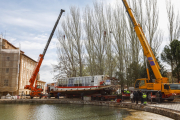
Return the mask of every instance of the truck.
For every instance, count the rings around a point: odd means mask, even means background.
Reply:
[[[44,50],[43,53],[44,54],[40,54],[39,57],[38,61],[32,74],[29,81],[30,83],[30,85],[26,85],[25,84],[24,89],[29,89],[31,91],[30,94],[31,99],[34,97],[40,97],[40,99],[43,95],[42,93],[43,91],[42,86],[38,85],[37,86],[37,82],[36,78],[39,72],[39,70],[45,55],[48,47],[49,45],[55,30],[60,19],[63,12],[65,12],[65,10],[61,9],[61,11],[56,22],[52,31],[50,35]]]
[[[141,91],[146,93],[147,95],[148,100],[151,100],[152,98],[157,100],[164,101],[164,100],[173,101],[175,97],[180,96],[180,84],[178,83],[169,83],[169,82],[168,78],[162,76],[159,69],[160,69],[159,65],[146,38],[144,33],[140,25],[136,20],[133,14],[131,9],[128,4],[126,0],[122,0],[122,1],[130,19],[134,27],[134,29],[140,42],[144,52],[144,54],[146,57],[151,67],[155,77],[155,79],[154,81],[150,79],[149,72],[148,68],[146,67],[148,78],[144,78],[138,79],[136,80],[134,86],[135,90],[141,90]],[[159,92],[161,92],[162,96],[160,98],[159,96]]]

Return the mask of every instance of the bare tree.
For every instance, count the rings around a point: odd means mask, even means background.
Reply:
[[[75,66],[70,63],[72,63],[71,60],[71,54],[72,50],[70,53],[68,49],[69,45],[68,47],[68,43],[69,42],[65,41],[65,35],[64,35],[59,32],[58,37],[58,39],[60,43],[58,44],[57,45],[57,50],[58,60],[57,58],[58,63],[57,65],[53,65],[54,71],[52,71],[58,74],[54,75],[54,79],[56,80],[63,77],[67,76],[69,77],[73,76],[73,72],[71,72],[76,70],[72,70],[76,68],[72,66]]]
[[[169,37],[169,41],[171,42],[175,39],[179,39],[180,35],[180,25],[179,23],[180,19],[179,12],[177,11],[175,11],[175,7],[174,6],[170,0],[166,0],[166,7],[168,19],[168,23]]]
[[[70,10],[70,17],[69,14],[66,18],[66,21],[63,21],[61,25],[63,30],[61,33],[59,30],[58,38],[59,42],[58,51],[57,50],[58,56],[58,65],[54,66],[54,70],[57,71],[62,71],[55,76],[55,77],[62,76],[59,74],[65,73],[68,77],[72,77],[81,76],[83,75],[83,44],[81,38],[81,18],[79,9],[75,7],[71,7]]]
[[[109,76],[110,77],[111,77],[115,75],[116,66],[117,58],[116,60],[116,55],[114,53],[115,50],[112,45],[113,39],[112,34],[113,36],[113,32],[111,31],[113,28],[112,29],[113,25],[112,27],[113,21],[113,11],[111,7],[112,6],[105,6],[107,7],[106,9],[107,29],[108,30],[104,31],[104,37],[106,38],[105,40],[106,46],[105,50],[106,49],[105,69],[106,68],[105,70],[106,72]]]
[[[114,19],[113,17],[112,27],[110,27],[111,32],[112,30],[113,38],[114,38],[112,42],[114,48],[116,59],[117,57],[117,64],[116,62],[117,68],[116,76],[120,79],[119,80],[121,85],[121,89],[123,89],[125,84],[125,54],[124,54],[127,49],[126,48],[126,42],[127,44],[126,37],[126,33],[125,35],[126,27],[126,23],[124,17],[125,19],[124,8],[123,10],[121,4],[116,4],[116,6],[113,12],[113,15]]]
[[[72,37],[69,33],[69,31],[65,28],[67,28],[65,24],[63,22],[62,25],[64,32],[65,33],[67,37],[64,37],[66,36],[62,34],[64,33],[59,32],[58,41],[59,39],[59,44],[57,54],[58,52],[58,65],[56,69],[58,68],[62,71],[67,74],[68,77],[74,77],[76,76],[77,66],[77,60],[75,56],[73,55],[75,55],[74,50],[74,46],[72,41]]]
[[[83,43],[81,39],[82,39],[81,34],[81,28],[82,30],[81,23],[81,18],[79,9],[75,7],[71,7],[70,9],[71,19],[68,19],[67,21],[67,25],[69,30],[72,37],[72,41],[75,53],[74,51],[74,58],[75,56],[78,63],[79,68],[78,71],[79,71],[78,76],[82,76],[83,74],[83,57],[84,59],[83,54]]]
[[[179,23],[180,19],[179,12],[177,12],[176,13],[175,8],[174,6],[170,0],[166,0],[166,8],[168,19],[168,28],[169,38],[170,44],[174,39],[178,39],[180,36],[180,25]],[[171,60],[171,72],[172,72],[174,68],[173,67],[173,60]],[[171,76],[172,80],[173,83],[173,76]]]
[[[87,67],[90,75],[94,75],[97,74],[97,70],[96,61],[95,63],[96,59],[94,44],[94,33],[93,26],[94,22],[92,18],[92,12],[90,8],[88,7],[90,6],[87,6],[84,12],[83,18],[84,22],[84,23],[83,27],[84,25],[85,35],[86,36],[85,39],[86,39],[85,43],[86,51],[87,51],[86,60]]]
[[[106,44],[104,38],[105,40],[104,34],[103,34],[106,29],[107,31],[107,29],[104,13],[104,5],[101,3],[99,3],[95,2],[94,5],[94,10],[92,15],[92,19],[93,23],[92,26],[94,31],[93,38],[94,38],[93,43],[94,48],[95,52],[94,50],[96,57],[96,61],[95,61],[97,64],[98,69],[97,73],[100,74],[104,74],[104,61],[106,50],[105,51],[105,46]]]
[[[146,37],[149,42],[150,47],[154,49],[156,52],[159,47],[160,46],[159,44],[163,41],[159,41],[163,39],[156,39],[158,38],[157,36],[162,34],[157,33],[159,34],[155,34],[160,31],[158,31],[159,19],[159,10],[157,4],[157,0],[146,0],[145,3],[146,7],[145,8],[145,22],[146,20],[145,25],[146,29],[144,30],[146,35]],[[154,46],[152,45],[154,45],[153,42],[159,45],[157,46],[158,45]],[[154,48],[157,47],[158,47],[158,48]]]

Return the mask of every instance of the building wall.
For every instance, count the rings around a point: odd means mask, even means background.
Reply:
[[[37,63],[37,62],[31,59],[25,55],[23,54],[21,54],[20,61],[20,70],[19,85],[19,94],[25,93],[23,94],[29,94],[30,92],[30,90],[26,89],[24,89],[25,84],[26,85],[30,85],[29,81],[33,71]]]
[[[23,51],[21,51],[6,40],[4,38],[0,47],[2,47],[2,49],[7,51],[11,54],[13,55],[14,54],[10,51],[17,50],[20,52],[19,59],[20,59],[16,66],[13,66],[15,69],[12,70],[14,71],[16,69],[16,74],[12,73],[9,73],[9,76],[17,75],[16,76],[17,79],[12,80],[14,81],[18,81],[14,84],[16,84],[16,90],[12,92],[12,90],[11,89],[6,87],[7,88],[5,91],[5,89],[1,87],[3,83],[0,82],[0,88],[4,89],[3,90],[3,93],[0,89],[0,96],[3,95],[7,95],[7,93],[11,93],[9,94],[14,95],[29,94],[30,92],[30,90],[24,88],[25,85],[29,85],[30,84],[29,81],[33,71],[37,63],[36,61],[26,55],[25,55]],[[39,81],[38,84],[42,84],[43,86],[44,92],[45,90],[45,83],[47,83],[43,81]],[[3,62],[2,61],[4,60],[0,59],[0,64],[5,64],[5,66],[8,62],[9,61]],[[2,71],[6,72],[5,71],[5,69],[0,69],[0,72],[3,73]],[[38,74],[37,79],[38,80],[40,80],[40,74]],[[13,63],[9,63],[9,67],[12,67],[12,64]],[[1,75],[0,77],[0,81],[1,81]],[[12,62],[15,60],[10,61]]]
[[[19,69],[18,69],[20,54],[20,50],[18,49],[2,49],[2,47],[5,47],[5,42],[4,44],[2,38],[0,38],[0,94],[3,95],[7,95],[5,94],[10,93],[14,95],[17,93],[18,87],[18,73]]]

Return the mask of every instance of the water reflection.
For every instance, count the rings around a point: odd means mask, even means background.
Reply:
[[[103,106],[80,105],[69,104],[0,104],[0,119],[8,120],[12,119],[13,120],[25,120],[29,119],[38,120],[120,120],[125,117],[130,115],[130,114],[127,110],[123,109],[119,109],[111,107]]]

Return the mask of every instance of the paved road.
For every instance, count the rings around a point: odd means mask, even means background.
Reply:
[[[153,106],[160,107],[170,109],[178,111],[180,111],[180,102],[173,102],[171,103],[166,103],[154,104],[150,104],[148,105]]]
[[[154,103],[148,102],[147,104],[148,106],[152,106],[164,108],[173,110],[180,111],[180,101],[175,101],[171,102],[165,101],[163,103],[159,103],[153,102]],[[126,100],[122,102],[128,103],[132,103],[128,100]],[[140,100],[138,103],[141,104]],[[133,104],[135,104],[134,102]]]

